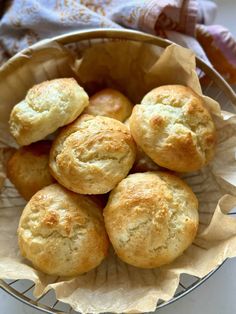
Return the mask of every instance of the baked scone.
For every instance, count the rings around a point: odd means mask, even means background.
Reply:
[[[54,142],[50,154],[50,167],[52,175],[57,179],[57,181],[70,190],[82,194],[103,194],[108,192],[114,188],[116,184],[126,177],[134,162],[135,158],[135,144],[128,129],[124,124],[117,120],[106,117],[83,114],[78,119],[68,126],[63,129]]]
[[[44,187],[53,183],[55,180],[51,175],[49,169],[49,154],[51,146],[51,141],[39,141],[28,146],[24,146],[20,148],[12,155],[7,164],[7,175],[10,181],[11,181],[24,199],[28,200],[38,191]]]
[[[135,161],[131,170],[131,173],[140,172],[154,171],[158,171],[161,170],[161,167],[156,164],[137,144],[136,146],[136,157]],[[130,130],[129,124],[129,120],[131,119],[127,119],[124,123]]]
[[[89,103],[88,96],[82,87],[79,86],[75,79],[71,78],[63,78],[43,82],[32,87],[26,95],[25,99],[13,107],[9,121],[11,133],[19,145],[28,145],[33,142],[39,141],[55,131],[60,127],[68,124],[75,120]]]
[[[160,166],[179,172],[185,172],[196,171],[208,163],[213,158],[216,144],[216,130],[211,116],[205,107],[202,98],[189,88],[181,85],[170,85],[159,87],[148,93],[143,99],[140,105],[136,105],[133,110],[130,120],[130,127],[131,133],[136,142],[151,159]]]
[[[137,146],[136,153],[136,157],[135,161],[131,170],[131,172],[135,173],[136,172],[144,172],[153,171],[157,171],[161,170],[161,167],[156,164],[139,146]]]
[[[110,194],[108,203],[104,210],[105,225],[108,235],[117,255],[125,262],[134,266],[144,268],[155,268],[170,263],[184,252],[194,240],[198,227],[198,202],[196,197],[188,185],[179,178],[170,174],[163,172],[148,172],[132,174],[122,180]]]
[[[85,109],[84,113],[96,116],[98,115],[105,116],[121,121],[125,121],[131,114],[133,106],[127,97],[118,91],[110,88],[106,88],[98,92],[89,98],[89,106]]]
[[[88,196],[80,195],[67,190],[58,184],[53,184],[42,189],[33,196],[24,209],[19,223],[18,232],[18,242],[22,256],[31,261],[34,267],[49,275],[64,276],[76,276],[86,272],[98,266],[107,254],[108,248],[108,240],[100,207]]]

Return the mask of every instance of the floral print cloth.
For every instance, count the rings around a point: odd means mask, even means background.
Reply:
[[[138,30],[163,37],[190,48],[199,56],[208,62],[213,64],[218,71],[231,83],[236,83],[236,43],[232,36],[227,29],[217,25],[212,25],[216,14],[217,8],[212,1],[182,0],[64,0],[0,0],[0,64],[22,49],[42,39],[77,30],[93,28],[128,28]]]

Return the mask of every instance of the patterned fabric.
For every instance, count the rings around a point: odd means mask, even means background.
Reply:
[[[217,9],[216,5],[212,1],[182,0],[127,0],[125,1],[117,0],[14,0],[8,1],[0,0],[0,63],[2,63],[17,52],[22,49],[44,38],[47,38],[72,31],[91,28],[122,28],[122,27],[139,30],[152,34],[164,37],[194,50],[197,55],[209,62],[211,61],[216,68],[231,82],[236,83],[236,78],[235,74],[236,66],[236,44],[230,33],[226,30],[218,26],[208,25],[213,23]]]

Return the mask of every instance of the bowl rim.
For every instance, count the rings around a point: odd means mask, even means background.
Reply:
[[[98,39],[100,38],[111,39],[126,40],[131,40],[151,44],[158,46],[162,48],[166,48],[172,44],[179,45],[174,43],[167,39],[156,36],[139,31],[126,29],[106,28],[98,29],[100,28],[92,28],[90,29],[73,31],[49,38],[44,39],[20,51],[13,56],[0,66],[0,72],[1,74],[7,71],[9,64],[18,63],[18,61],[21,66],[27,59],[19,59],[20,56],[30,54],[32,50],[40,48],[54,42],[65,45],[78,40]],[[231,100],[232,104],[236,107],[236,94],[229,84],[226,81],[214,68],[209,65],[202,59],[195,55],[196,59],[196,66],[205,72]]]
[[[19,64],[19,66],[26,62],[27,58],[19,60],[18,58],[23,55],[29,55],[32,50],[40,48],[54,42],[64,45],[69,44],[73,42],[92,39],[107,39],[130,40],[154,45],[165,49],[165,48],[174,43],[166,39],[156,36],[144,33],[140,31],[126,29],[106,28],[98,29],[100,28],[94,28],[90,29],[73,31],[49,38],[41,40],[38,42],[22,50],[13,56],[0,66],[0,74],[4,74],[8,69],[9,64]],[[231,87],[225,80],[214,68],[209,66],[204,60],[196,56],[196,66],[205,72],[218,86],[230,100],[232,104],[236,107],[236,95],[234,91]],[[34,308],[39,309],[47,313],[59,313],[61,312],[38,302],[30,299],[8,285],[4,280],[0,279],[0,287],[15,298],[24,303]],[[197,288],[205,282],[209,278],[225,263],[226,259],[214,269],[198,281],[189,286],[185,291],[181,292],[168,301],[164,301],[155,307],[156,309],[161,308],[178,300]]]

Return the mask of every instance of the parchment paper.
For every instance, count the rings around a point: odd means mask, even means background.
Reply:
[[[191,247],[180,257],[170,265],[152,270],[139,269],[128,265],[120,261],[111,250],[108,258],[96,269],[88,273],[73,279],[66,279],[47,276],[33,269],[31,265],[20,256],[17,244],[16,231],[20,215],[25,203],[19,196],[17,192],[7,179],[2,183],[5,175],[3,162],[5,158],[0,158],[1,170],[0,231],[0,277],[6,279],[32,279],[36,284],[35,295],[39,296],[50,288],[54,288],[58,299],[70,304],[75,310],[85,313],[114,312],[147,312],[155,310],[156,304],[159,299],[168,300],[173,296],[178,285],[180,274],[185,273],[203,277],[229,257],[236,256],[236,220],[231,216],[225,215],[236,206],[236,163],[235,159],[236,143],[236,114],[220,111],[219,103],[204,96],[205,105],[213,115],[218,132],[218,143],[215,158],[211,164],[198,172],[189,174],[184,176],[193,189],[199,199],[200,225],[197,237]],[[154,87],[164,84],[182,84],[192,87],[197,93],[201,94],[201,89],[195,69],[195,58],[193,53],[189,50],[172,45],[160,56],[161,49],[149,45],[122,41],[114,41],[96,45],[84,51],[82,59],[75,61],[67,50],[55,43],[51,44],[46,42],[44,47],[29,50],[18,56],[18,66],[14,67],[14,60],[0,71],[0,88],[1,92],[0,113],[0,148],[15,147],[13,139],[9,136],[7,122],[12,106],[24,96],[28,88],[37,82],[58,77],[76,76],[81,84],[91,93],[102,87],[108,86],[117,88],[126,94],[133,102],[138,103],[145,93]]]

